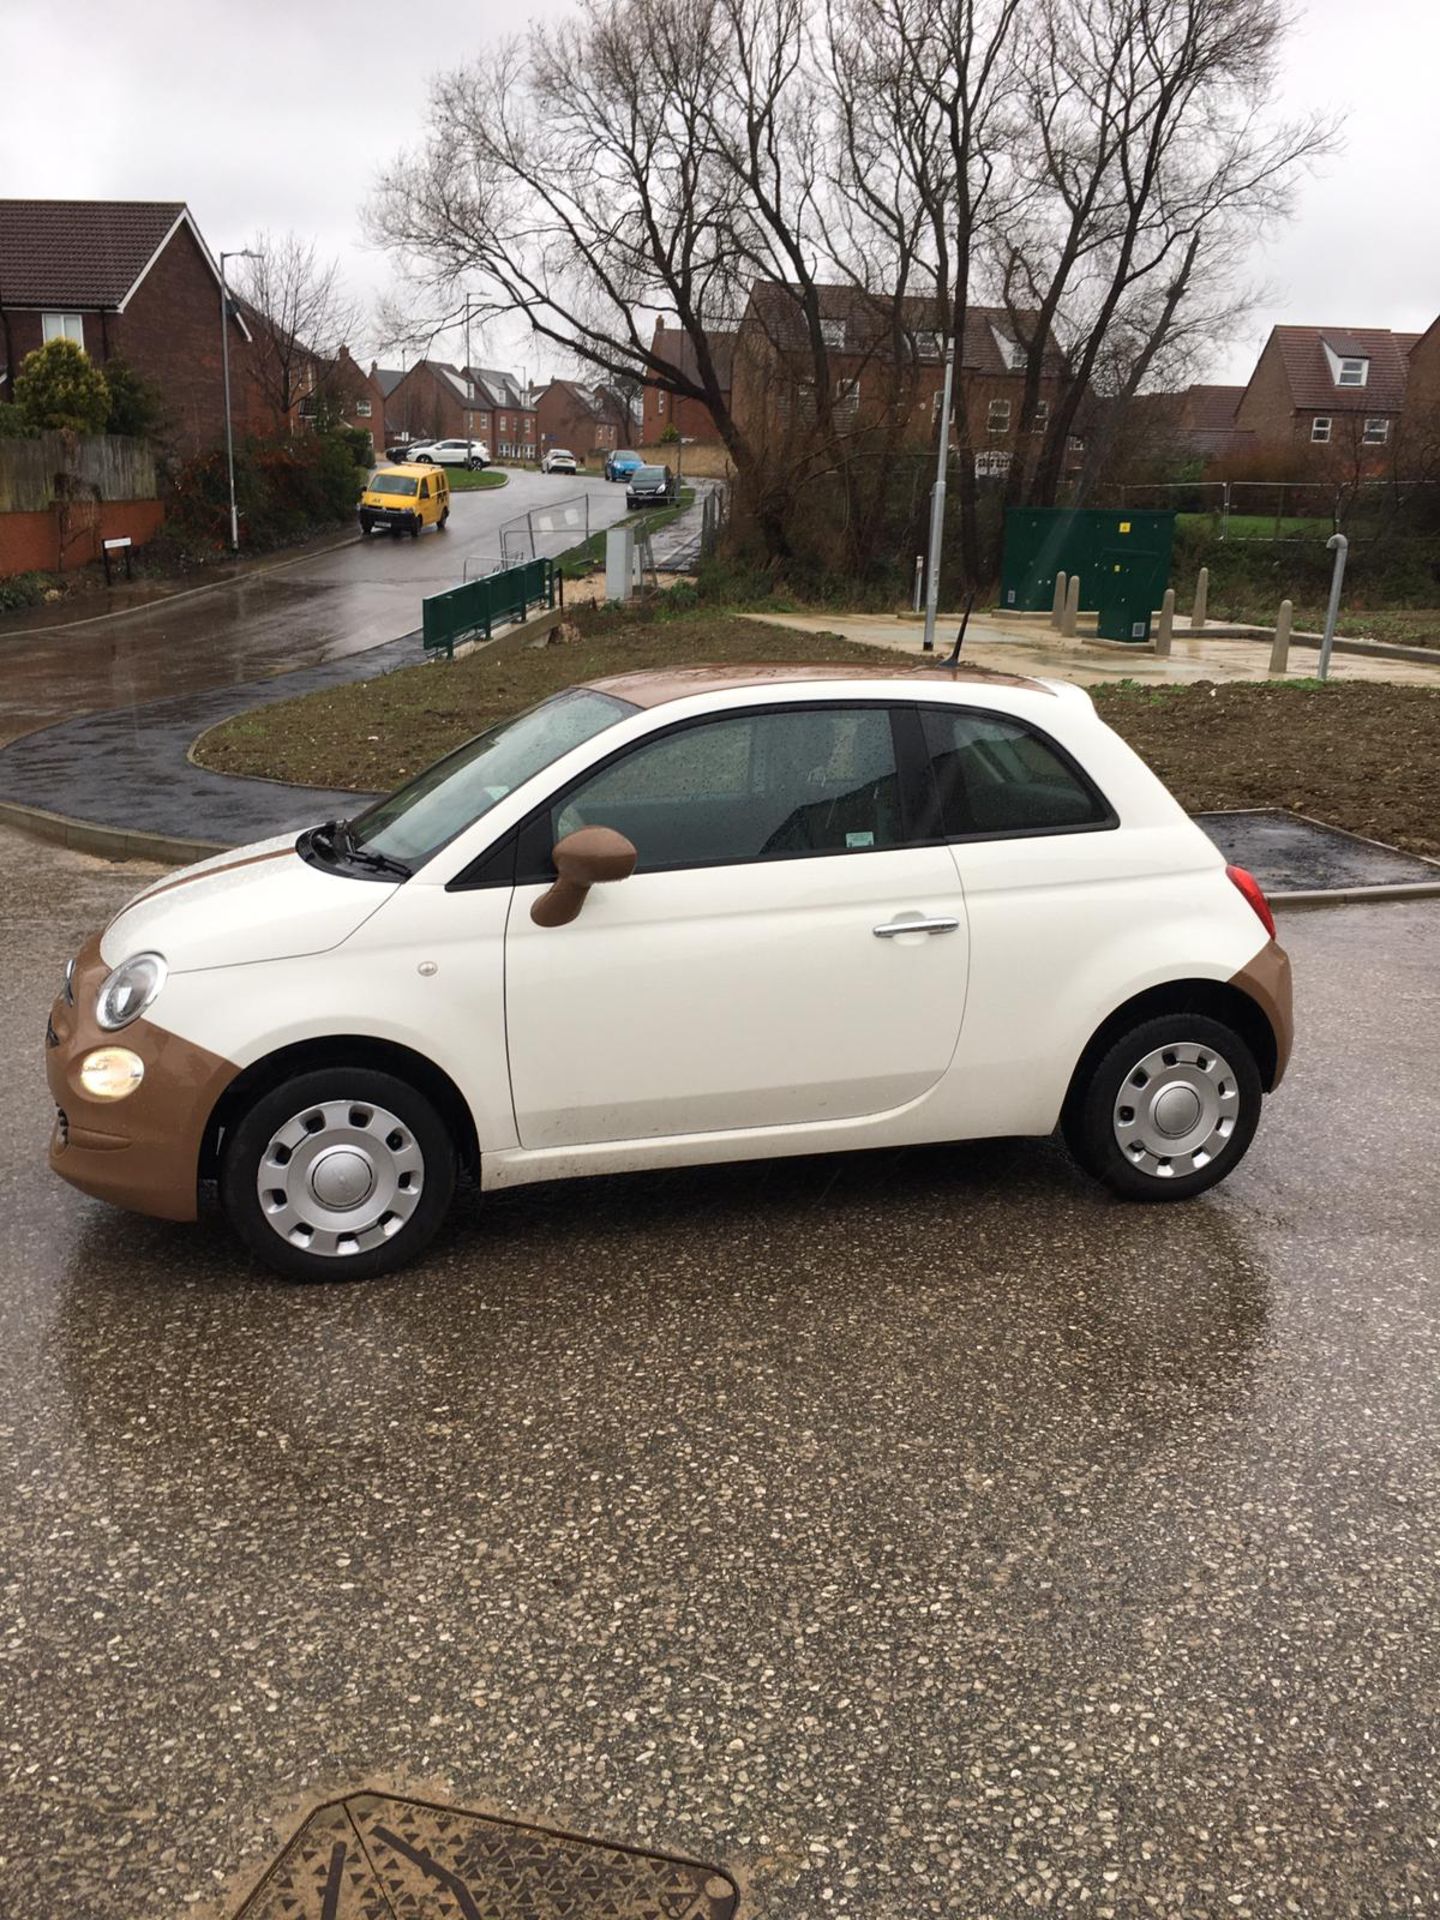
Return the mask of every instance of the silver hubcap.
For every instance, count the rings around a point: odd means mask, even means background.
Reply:
[[[1213,1049],[1182,1041],[1149,1052],[1126,1074],[1115,1103],[1113,1117],[1115,1138],[1128,1161],[1160,1180],[1197,1172],[1216,1158],[1233,1132],[1241,1108],[1237,1080],[1228,1062]]]
[[[365,1102],[335,1100],[312,1106],[296,1114],[272,1135],[257,1171],[257,1192],[262,1212],[274,1231],[290,1244],[321,1256],[344,1257],[380,1245],[401,1230],[419,1203],[424,1177],[423,1155],[411,1130],[393,1113]]]

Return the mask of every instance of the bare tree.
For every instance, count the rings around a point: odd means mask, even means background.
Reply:
[[[297,411],[305,401],[324,408],[335,378],[335,362],[340,349],[355,337],[360,311],[340,280],[338,263],[321,261],[314,246],[291,232],[277,237],[263,231],[250,242],[254,257],[244,262],[244,273],[237,277],[237,291],[256,320],[251,364],[254,378],[267,404],[287,426],[293,426]]]

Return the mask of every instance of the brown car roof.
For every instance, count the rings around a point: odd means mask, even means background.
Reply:
[[[914,682],[1008,686],[1049,694],[1051,690],[1041,681],[988,668],[963,664],[952,667],[908,663],[892,665],[805,663],[717,664],[642,670],[583,683],[589,688],[647,709],[698,694],[788,683],[798,684],[861,679]]]

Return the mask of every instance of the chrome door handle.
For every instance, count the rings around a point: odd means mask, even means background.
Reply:
[[[957,930],[960,923],[958,918],[937,917],[931,918],[918,917],[883,923],[873,928],[874,936],[882,938],[891,938],[910,933],[947,933]]]

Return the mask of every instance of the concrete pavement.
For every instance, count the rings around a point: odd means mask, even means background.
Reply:
[[[1062,636],[1043,622],[988,617],[971,616],[961,657],[968,663],[1088,685],[1131,679],[1159,685],[1214,681],[1259,681],[1269,678],[1270,640],[1175,634],[1171,655],[1161,657],[1146,647],[1094,643]],[[781,614],[768,613],[747,616],[806,632],[833,632],[851,640],[922,659],[923,626],[909,617],[889,615]],[[1365,655],[1355,650],[1364,643],[1351,642],[1331,660],[1331,678],[1363,681],[1440,686],[1440,650],[1431,661]],[[937,625],[935,658],[944,658],[953,646],[961,615],[946,614]],[[1294,646],[1287,671],[1292,678],[1314,674],[1317,659],[1313,648]]]
[[[465,1201],[425,1265],[388,1283],[294,1291],[252,1269],[210,1214],[193,1230],[124,1218],[50,1179],[40,1031],[64,959],[146,876],[0,835],[6,1022],[0,1376],[1,1915],[143,1920],[231,1913],[307,1804],[366,1784],[722,1862],[743,1881],[746,1916],[1012,1920],[1039,1910],[1107,1920],[1383,1916],[1440,1904],[1435,1698],[1440,1697],[1440,1212],[1432,1144],[1440,1127],[1440,906],[1394,906],[1289,917],[1301,1016],[1296,1061],[1247,1162],[1218,1193],[1181,1208],[1126,1208],[1084,1182],[1051,1143],[1008,1143],[616,1179]]]
[[[79,712],[128,707],[165,697],[203,692],[348,657],[388,642],[418,627],[422,596],[458,582],[468,560],[472,573],[499,562],[501,525],[532,509],[541,513],[564,496],[588,495],[592,528],[611,524],[625,513],[624,488],[592,477],[560,478],[515,470],[503,490],[455,494],[450,525],[444,534],[427,533],[420,541],[377,536],[97,622],[68,629],[0,635],[0,743]],[[542,552],[575,543],[571,532],[541,546]]]

